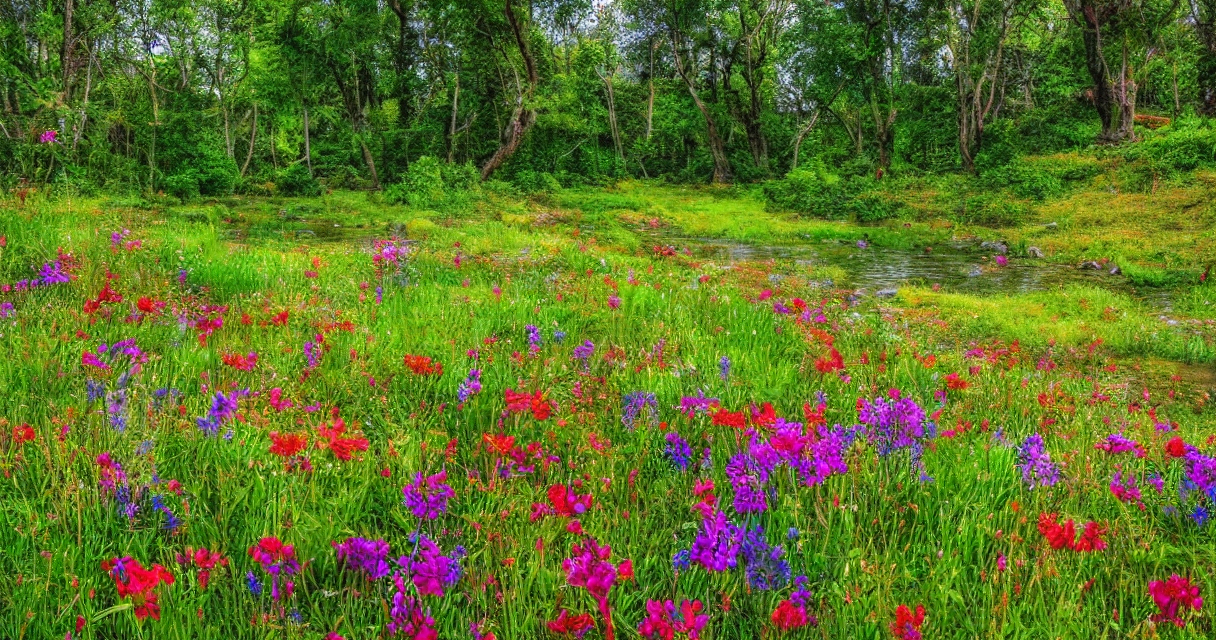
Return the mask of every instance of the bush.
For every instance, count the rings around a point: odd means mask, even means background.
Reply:
[[[763,191],[769,204],[776,209],[791,211],[823,219],[843,219],[848,217],[849,211],[847,207],[849,196],[846,183],[840,177],[826,171],[823,166],[812,168],[802,168],[792,171],[782,179],[770,181],[764,184]]]
[[[559,191],[563,188],[560,183],[550,172],[529,170],[518,171],[512,181],[515,186],[524,194],[554,193]]]
[[[881,192],[867,191],[855,196],[850,203],[850,207],[857,222],[864,223],[872,223],[898,217],[903,207],[902,203]]]
[[[1165,128],[1153,134],[1148,134],[1144,141],[1127,147],[1124,156],[1130,162],[1142,161],[1148,163],[1155,172],[1169,174],[1190,171],[1200,167],[1216,164],[1216,129],[1208,125],[1193,125],[1189,123],[1180,123],[1179,125]]]
[[[394,203],[404,203],[416,208],[427,208],[451,203],[467,194],[478,186],[479,174],[471,164],[457,165],[448,164],[430,156],[423,156],[410,164],[401,182],[389,186],[385,191],[384,196],[387,201]]]
[[[287,196],[317,196],[321,194],[321,185],[309,172],[306,166],[299,163],[295,163],[277,172],[275,183],[279,194]]]

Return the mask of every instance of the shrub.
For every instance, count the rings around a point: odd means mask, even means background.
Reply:
[[[1147,134],[1144,141],[1127,147],[1123,157],[1132,162],[1141,161],[1148,162],[1156,172],[1168,174],[1190,171],[1200,167],[1216,164],[1216,129],[1208,125],[1192,125],[1187,123],[1165,128],[1153,134]]]
[[[847,185],[840,177],[828,172],[821,167],[793,170],[782,179],[766,182],[763,189],[767,202],[775,208],[826,219],[844,219],[849,215]]]
[[[902,203],[883,192],[867,191],[859,194],[850,201],[849,207],[852,211],[856,221],[862,223],[872,223],[898,217],[903,207]]]
[[[387,201],[394,203],[404,203],[416,208],[427,208],[451,203],[463,197],[478,185],[479,175],[476,169],[469,163],[461,165],[448,164],[430,156],[422,156],[410,164],[401,182],[389,186],[385,191],[384,196]]]
[[[517,172],[512,182],[519,190],[525,194],[551,193],[560,191],[562,187],[560,183],[551,173],[543,171],[534,171],[529,169]]]
[[[316,196],[321,194],[321,185],[309,172],[306,166],[299,163],[295,163],[277,172],[275,183],[279,194],[287,196]]]

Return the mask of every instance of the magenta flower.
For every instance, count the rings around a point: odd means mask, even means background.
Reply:
[[[585,588],[592,597],[596,600],[605,625],[605,637],[609,640],[613,640],[615,636],[607,596],[617,578],[617,567],[610,562],[611,547],[599,545],[595,539],[589,536],[581,542],[574,544],[572,548],[573,557],[563,560],[562,566],[567,575],[567,581],[572,586]]]
[[[449,501],[454,495],[454,490],[444,482],[447,478],[446,469],[439,473],[424,477],[421,472],[416,473],[414,481],[404,487],[403,492],[405,498],[404,503],[414,516],[426,520],[433,520],[443,515],[447,511]]]
[[[1168,620],[1180,628],[1185,627],[1186,622],[1179,617],[1183,611],[1188,608],[1196,612],[1200,610],[1203,602],[1198,585],[1192,584],[1188,578],[1183,578],[1174,573],[1170,578],[1164,581],[1154,581],[1149,583],[1149,592],[1160,612],[1151,618],[1157,622]]]

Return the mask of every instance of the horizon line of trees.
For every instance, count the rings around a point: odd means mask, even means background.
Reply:
[[[637,176],[723,183],[773,178],[811,162],[869,172],[897,167],[974,173],[1021,153],[1136,140],[1136,122],[1216,114],[1216,0],[197,0],[0,0],[0,170],[6,178],[211,196],[255,183],[304,184],[324,176],[332,185],[377,188],[400,179],[421,156],[475,166],[481,178],[531,179],[545,173],[571,181]]]

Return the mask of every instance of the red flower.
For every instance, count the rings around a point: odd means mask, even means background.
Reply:
[[[1062,524],[1058,523],[1058,515],[1054,513],[1042,513],[1039,518],[1038,527],[1040,533],[1046,537],[1051,547],[1056,550],[1069,549],[1078,552],[1086,552],[1099,551],[1105,549],[1107,544],[1102,538],[1106,531],[1104,527],[1092,521],[1085,524],[1080,538],[1076,540],[1076,528],[1073,520],[1069,519]]]
[[[166,306],[166,302],[153,299],[154,298],[146,297],[140,297],[137,302],[137,308],[142,312],[148,314],[156,314]]]
[[[140,620],[150,617],[156,620],[160,620],[160,610],[157,602],[158,594],[153,590],[162,582],[168,586],[174,583],[174,576],[158,563],[146,570],[137,560],[129,557],[115,558],[103,561],[101,567],[110,574],[113,579],[120,598],[130,598],[133,604],[136,618]]]
[[[242,355],[238,353],[228,354],[223,354],[221,358],[224,364],[239,370],[246,371],[252,371],[256,365],[259,356],[253,351],[246,355]]]
[[[827,374],[836,371],[844,370],[844,364],[842,356],[836,348],[830,346],[829,354],[819,359],[815,362],[816,370],[822,374]]]
[[[342,437],[346,430],[346,425],[343,418],[337,417],[328,425],[322,425],[318,430],[318,438],[314,446],[319,449],[330,449],[337,458],[343,461],[351,460],[354,451],[367,451],[369,443],[366,438],[350,438]]]
[[[807,625],[809,621],[804,607],[795,605],[787,599],[781,602],[771,615],[771,619],[774,625],[780,630],[784,632],[800,628]]]
[[[618,575],[618,582],[633,580],[635,577],[632,561],[631,559],[626,559],[619,563],[617,567]]]
[[[573,517],[584,513],[593,505],[594,497],[590,494],[579,495],[569,489],[564,485],[556,484],[549,487],[547,495],[555,514],[566,517]]]
[[[960,390],[968,388],[971,384],[969,382],[961,378],[958,373],[951,373],[946,376],[947,388],[951,390]]]
[[[269,452],[283,458],[288,458],[297,454],[307,448],[308,440],[307,434],[303,433],[292,433],[280,435],[277,431],[273,431],[269,434],[272,442]]]
[[[716,426],[728,426],[740,429],[746,428],[746,417],[744,412],[731,412],[724,409],[720,409],[712,414],[712,424]]]
[[[550,631],[557,634],[581,638],[591,629],[595,626],[593,618],[588,614],[585,613],[574,616],[569,615],[568,611],[563,609],[555,620],[549,621],[546,624]]]
[[[102,289],[94,299],[86,301],[84,305],[84,312],[91,315],[99,310],[103,304],[120,303],[124,298],[112,290],[110,286],[110,279],[107,275],[107,279]]]
[[[543,396],[542,391],[536,391],[530,401],[530,406],[534,419],[541,421],[549,419],[551,415],[553,407],[551,402]]]
[[[27,442],[33,442],[35,439],[35,432],[29,424],[24,423],[18,426],[12,428],[12,434],[14,442],[18,445],[22,445]]]
[[[902,640],[918,640],[922,637],[920,631],[925,619],[925,610],[923,605],[917,605],[915,613],[906,605],[901,604],[896,609],[896,620],[890,624],[890,629],[894,636]]]
[[[750,418],[753,425],[762,427],[774,425],[777,417],[774,409],[771,403],[766,403],[759,409],[753,406],[751,410]]]
[[[1187,445],[1181,437],[1175,437],[1168,441],[1165,447],[1165,450],[1168,456],[1175,458],[1182,458],[1186,453]]]
[[[443,371],[442,364],[429,357],[425,356],[406,354],[404,357],[404,365],[416,375],[442,375]]]

